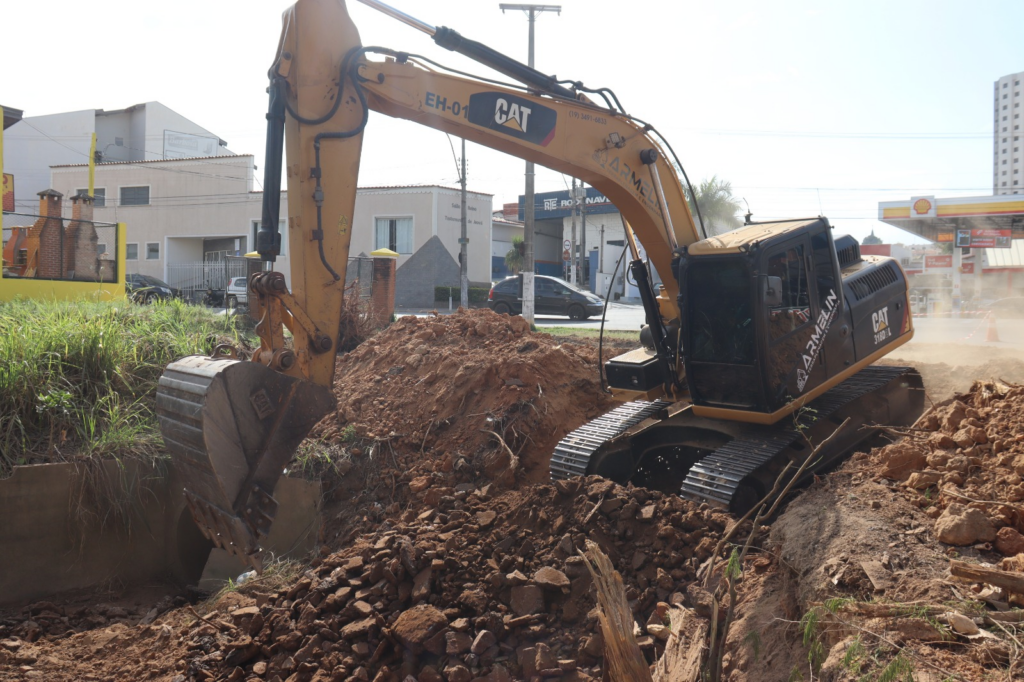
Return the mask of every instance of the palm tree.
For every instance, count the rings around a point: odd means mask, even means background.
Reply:
[[[512,242],[512,246],[509,251],[505,254],[504,261],[506,266],[513,275],[518,274],[522,268],[525,254],[525,247],[523,237],[519,236],[514,236]]]
[[[732,194],[731,182],[718,179],[716,175],[704,180],[694,189],[698,206],[709,236],[713,236],[739,227],[742,223],[738,216],[742,208],[741,204]],[[696,216],[693,203],[693,199],[687,185],[686,190],[687,200],[692,213]]]

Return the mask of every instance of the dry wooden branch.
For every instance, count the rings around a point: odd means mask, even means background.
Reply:
[[[510,457],[509,466],[509,470],[514,471],[518,468],[519,463],[519,459],[508,446],[503,438],[497,433],[493,431],[485,429],[480,429],[481,432],[489,434],[495,437]]]
[[[776,495],[779,483],[789,470],[791,463],[787,464],[777,478],[771,491],[757,504],[719,541],[711,558],[709,567],[703,581],[706,588],[709,583],[714,571],[716,558],[724,547],[726,542],[730,539],[742,523],[746,521],[752,513],[757,512],[758,517],[771,518],[777,509],[782,500],[820,451],[826,445],[850,422],[848,417],[824,440],[812,450],[781,492]],[[767,513],[760,514],[764,507],[775,495],[775,501]],[[751,531],[756,533],[756,527]]]
[[[1024,574],[987,568],[954,560],[950,560],[950,572],[954,576],[976,582],[983,582],[1019,594],[1024,594]]]
[[[708,622],[696,616],[695,611],[675,606],[668,612],[671,625],[671,634],[667,642],[663,656],[658,660],[654,674],[654,682],[698,682],[700,676],[706,651],[705,640],[708,633]],[[691,631],[688,641],[682,634],[687,631]],[[688,623],[693,623],[693,627],[688,627]]]
[[[1007,502],[980,500],[968,497],[954,491],[949,488],[942,488],[940,493],[969,502],[979,504],[995,506],[1004,506],[1024,513],[1024,506],[1019,505]]]
[[[606,671],[613,682],[653,682],[651,671],[634,635],[634,618],[626,597],[624,585],[620,574],[615,570],[611,561],[596,543],[588,540],[586,553],[579,552],[590,572],[597,590],[600,608],[598,616],[602,629],[605,645],[604,659]]]

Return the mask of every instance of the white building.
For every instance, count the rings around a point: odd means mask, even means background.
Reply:
[[[4,132],[5,172],[15,177],[15,211],[23,213],[34,213],[38,203],[37,193],[50,187],[50,166],[87,163],[90,151],[92,133],[97,135],[96,156],[99,162],[135,162],[175,158],[232,155],[221,138],[158,102],[149,102],[118,110],[91,109],[38,116],[26,116]],[[4,219],[4,227],[32,224],[34,218],[8,215]],[[97,190],[97,206],[104,204],[107,197]]]
[[[227,256],[239,256],[253,250],[262,215],[262,192],[253,192],[253,158],[250,154],[152,161],[122,161],[98,164],[95,170],[96,196],[104,195],[105,203],[94,208],[94,220],[127,224],[126,271],[159,277],[176,287],[205,289],[208,269],[218,269]],[[354,214],[350,256],[365,255],[381,247],[399,252],[398,269],[434,235],[457,262],[461,229],[460,190],[441,186],[359,188]],[[468,191],[469,277],[472,282],[490,282],[492,195]],[[49,185],[64,195],[64,202],[87,186],[88,165],[54,165]],[[282,253],[274,268],[290,279],[287,194],[283,193],[281,204]]]
[[[1021,112],[1024,101],[1024,71],[1002,77],[994,83],[994,114],[993,187],[994,194],[1024,194],[1024,146],[1021,142]]]
[[[625,246],[625,235],[621,216],[617,208],[598,190],[587,186],[585,195],[586,227],[580,213],[575,218],[575,253],[584,255],[587,263],[587,287],[603,297],[607,294],[632,299],[638,296],[635,288],[628,285],[624,276],[625,264],[614,273],[616,264]],[[535,273],[571,279],[565,255],[573,251],[573,228],[572,201],[569,190],[535,193]],[[521,219],[525,197],[521,195],[519,199]]]

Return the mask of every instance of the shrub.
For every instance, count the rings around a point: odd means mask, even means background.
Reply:
[[[460,300],[461,296],[460,288],[455,286],[435,286],[435,302],[447,302],[450,296],[456,305]],[[468,290],[468,298],[470,303],[482,303],[487,301],[490,287],[474,287],[470,286]]]
[[[16,464],[94,456],[156,456],[160,446],[154,401],[157,382],[167,363],[188,355],[210,353],[218,342],[245,345],[247,339],[233,316],[218,316],[201,307],[174,301],[142,307],[123,302],[50,301],[18,300],[0,305],[0,476]]]

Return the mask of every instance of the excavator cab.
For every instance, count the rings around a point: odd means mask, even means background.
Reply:
[[[853,264],[861,271],[844,279],[828,219],[817,219],[753,224],[727,234],[696,243],[684,249],[675,266],[680,292],[678,301],[683,317],[683,349],[687,383],[695,414],[770,425],[789,414],[909,338],[912,333],[906,295],[906,277],[891,258]]]

